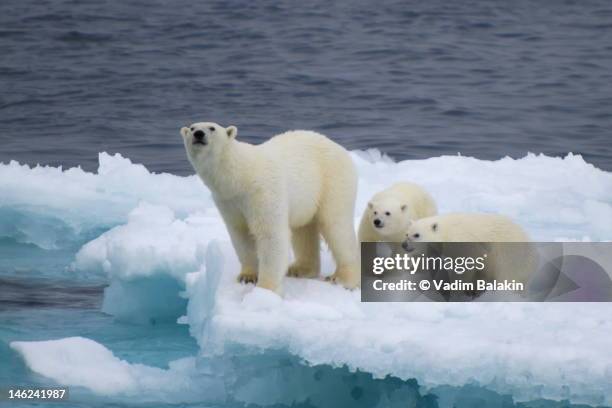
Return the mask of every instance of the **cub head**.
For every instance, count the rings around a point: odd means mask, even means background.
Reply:
[[[182,127],[180,131],[190,162],[194,165],[210,158],[216,155],[226,146],[234,140],[237,134],[237,129],[234,125],[226,128],[212,122],[199,122],[191,124],[189,127]]]
[[[406,234],[406,242],[444,242],[445,238],[442,233],[439,221],[434,218],[424,218],[422,219],[410,222]]]
[[[386,199],[374,200],[368,203],[367,214],[368,220],[372,228],[382,236],[391,236],[404,233],[409,223],[411,218],[409,209],[407,205],[403,204],[399,201],[391,198],[384,198]]]

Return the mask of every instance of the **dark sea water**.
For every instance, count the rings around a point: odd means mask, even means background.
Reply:
[[[602,169],[612,170],[612,2],[608,0],[568,1],[355,1],[324,1],[292,2],[149,0],[143,1],[65,0],[9,0],[0,2],[0,161],[17,160],[21,162],[96,168],[98,151],[118,152],[155,170],[182,174],[191,173],[177,131],[183,124],[204,120],[237,125],[242,139],[257,143],[286,129],[301,128],[319,130],[351,149],[377,147],[398,160],[460,153],[481,158],[521,157],[529,151],[557,155],[575,152]]]

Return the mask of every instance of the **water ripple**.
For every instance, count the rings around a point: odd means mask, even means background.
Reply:
[[[246,0],[189,2],[148,1],[108,2],[64,0],[24,0],[0,5],[0,90],[0,146],[0,162],[14,159],[30,163],[55,163],[95,170],[98,150],[122,151],[156,171],[191,173],[176,129],[194,120],[211,120],[239,125],[241,139],[259,141],[275,132],[298,127],[322,131],[351,149],[379,147],[398,159],[457,153],[484,158],[519,157],[530,151],[551,154],[579,152],[597,166],[612,171],[611,114],[612,87],[611,4],[608,0],[519,2],[473,0],[451,3],[440,0],[410,3],[394,0],[380,4],[344,0],[265,4]],[[407,128],[415,136],[408,144],[401,135]],[[35,150],[27,143],[34,138],[40,141]],[[41,129],[54,137],[41,139]],[[59,150],[57,139],[69,147]]]

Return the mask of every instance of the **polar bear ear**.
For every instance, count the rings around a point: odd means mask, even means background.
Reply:
[[[371,209],[373,208],[373,206],[372,202],[368,202],[368,208]]]
[[[235,138],[237,135],[237,128],[234,126],[230,126],[226,128],[226,130],[227,136],[231,139]]]
[[[437,223],[433,223],[431,226],[432,231],[435,232],[438,230],[438,225]]]

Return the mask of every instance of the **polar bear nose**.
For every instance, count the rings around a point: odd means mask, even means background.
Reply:
[[[407,239],[406,241],[402,242],[401,246],[405,251],[406,252],[412,252],[416,249],[415,248]]]
[[[382,221],[378,218],[373,221],[373,222],[376,227],[381,227],[382,225]]]
[[[202,130],[198,130],[193,133],[194,138],[199,141],[203,140],[203,139],[205,135],[203,131]]]

